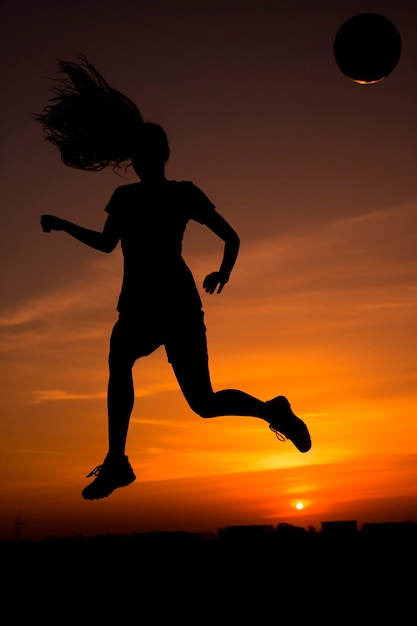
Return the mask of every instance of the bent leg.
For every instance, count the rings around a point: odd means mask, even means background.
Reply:
[[[214,392],[212,387],[209,369],[206,330],[203,311],[200,310],[186,320],[182,314],[179,324],[175,326],[165,345],[168,359],[172,366],[180,388],[191,409],[202,417],[207,418],[222,416],[248,416],[261,418],[267,421],[267,407],[266,403],[240,390],[230,389]]]
[[[215,392],[212,387],[208,365],[207,355],[194,353],[193,358],[187,361],[183,354],[178,358],[171,358],[171,364],[182,392],[191,409],[203,418],[209,418],[221,416],[251,416],[267,420],[267,407],[266,403],[247,393],[236,389],[228,389]]]
[[[311,447],[311,440],[309,432],[303,421],[294,414],[288,401],[284,396],[278,396],[272,400],[264,402],[245,392],[235,389],[226,389],[214,393],[210,378],[205,328],[201,316],[199,325],[197,320],[193,325],[187,327],[183,325],[178,333],[165,344],[168,358],[172,366],[182,392],[191,409],[202,417],[207,418],[222,416],[246,416],[259,418],[267,422],[271,430],[276,433],[279,439],[290,439],[301,452],[307,452]]]
[[[271,400],[264,402],[242,391],[234,389],[228,389],[214,392],[211,385],[207,367],[200,361],[193,360],[192,367],[182,361],[172,363],[179,385],[190,407],[201,417],[208,418],[230,415],[256,417],[267,421],[271,430],[277,434],[278,440],[290,439],[300,452],[308,452],[311,447],[311,438],[306,424],[294,414],[288,401],[284,396],[279,396]]]

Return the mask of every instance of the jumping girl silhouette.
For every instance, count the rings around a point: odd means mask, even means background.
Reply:
[[[190,270],[182,256],[182,240],[188,221],[193,220],[206,226],[224,242],[224,253],[219,269],[207,275],[203,282],[204,292],[220,294],[228,281],[238,255],[239,237],[202,191],[190,181],[168,180],[165,175],[165,166],[171,154],[166,134],[160,125],[144,121],[137,107],[130,99],[111,87],[84,56],[80,55],[77,62],[58,61],[62,78],[56,80],[55,94],[41,114],[34,115],[45,131],[47,139],[58,148],[64,165],[88,171],[98,171],[108,166],[118,169],[123,162],[132,166],[140,181],[117,187],[106,208],[107,215],[102,232],[93,231],[52,215],[41,215],[41,225],[44,232],[63,231],[86,245],[106,253],[112,252],[120,241],[124,259],[123,281],[117,307],[118,317],[110,337],[108,393],[108,451],[103,462],[87,476],[95,479],[81,491],[84,498],[90,500],[102,498],[135,480],[134,472],[125,453],[129,422],[134,403],[133,367],[136,360],[163,346],[183,394],[191,409],[203,418],[231,415],[256,417],[266,421],[279,439],[292,441],[299,451],[306,452],[311,448],[310,434],[304,422],[293,413],[287,399],[281,395],[265,402],[235,388],[214,392],[210,378],[203,308],[199,293]]]

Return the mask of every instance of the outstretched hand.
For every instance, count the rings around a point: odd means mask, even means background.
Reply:
[[[60,218],[50,215],[41,215],[41,227],[44,232],[51,232],[53,229],[58,231],[63,229],[63,225],[64,221]]]
[[[205,277],[203,283],[203,287],[207,293],[213,294],[217,290],[218,295],[222,291],[224,286],[228,281],[220,272],[214,272]]]

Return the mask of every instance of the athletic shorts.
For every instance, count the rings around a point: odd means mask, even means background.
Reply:
[[[113,328],[110,340],[110,357],[117,358],[119,357],[132,363],[138,359],[154,352],[157,348],[164,346],[169,363],[178,362],[183,359],[188,363],[203,356],[207,359],[207,350],[206,327],[204,323],[204,313],[201,308],[184,313],[183,311],[168,315],[166,312],[150,312],[131,314],[120,313],[118,319]]]

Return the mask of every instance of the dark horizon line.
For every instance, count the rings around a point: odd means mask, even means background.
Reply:
[[[214,539],[235,538],[254,538],[271,537],[284,534],[315,535],[342,537],[371,533],[379,530],[388,532],[411,529],[417,534],[417,522],[412,520],[403,521],[367,522],[360,527],[355,519],[332,521],[322,521],[320,531],[310,524],[307,528],[284,522],[276,524],[253,524],[231,525],[220,527],[215,531],[162,530],[136,531],[121,533],[113,532],[99,533],[95,535],[85,535],[78,533],[71,535],[61,536],[52,534],[42,539],[33,539],[23,536],[23,532],[19,530],[23,525],[22,520],[16,520],[16,530],[12,539],[0,539],[0,544],[17,542],[34,543],[52,541],[62,541],[74,539],[85,540],[101,538],[141,537],[145,538],[158,537]]]

